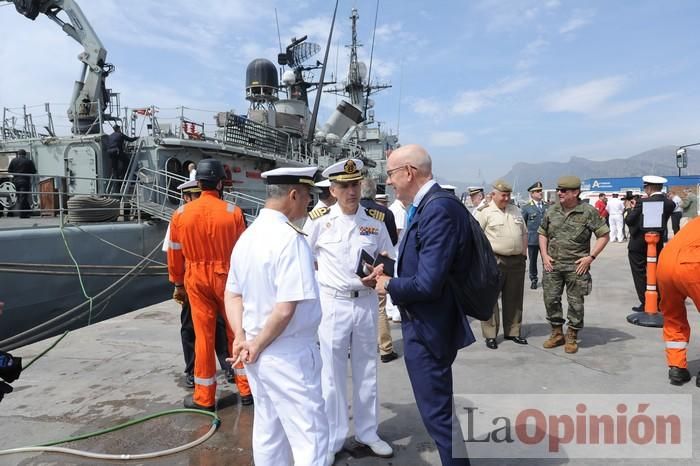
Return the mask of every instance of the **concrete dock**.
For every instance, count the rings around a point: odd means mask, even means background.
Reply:
[[[102,429],[164,410],[182,407],[183,398],[190,393],[183,383],[183,362],[179,333],[179,305],[169,301],[70,333],[61,343],[30,367],[13,385],[15,390],[0,403],[0,449],[34,445]],[[531,343],[524,347],[499,338],[497,351],[485,347],[478,322],[471,324],[478,342],[461,351],[454,366],[455,393],[518,399],[518,395],[605,395],[614,398],[622,394],[691,395],[694,403],[700,393],[695,384],[695,375],[700,369],[700,348],[692,339],[689,349],[689,369],[694,379],[682,387],[669,385],[661,330],[628,325],[625,318],[637,302],[628,265],[626,244],[612,243],[593,264],[593,292],[586,300],[585,329],[580,332],[580,352],[567,356],[562,347],[551,350],[541,348],[549,333],[540,289],[531,290],[526,285],[523,335]],[[438,455],[420,420],[402,359],[379,365],[380,417],[379,434],[394,446],[395,456],[391,459],[351,456],[347,451],[337,455],[335,465],[387,465],[418,466],[439,464]],[[223,421],[215,436],[193,449],[170,456],[127,464],[162,465],[252,465],[251,437],[253,409],[236,403],[235,389],[220,376],[218,413]],[[189,413],[160,418],[103,436],[67,444],[70,448],[111,453],[140,453],[174,447],[205,434],[211,423],[208,417]],[[700,441],[692,444],[692,458],[669,459],[649,458],[584,458],[472,459],[474,465],[526,464],[531,465],[665,465],[692,465],[700,463]],[[51,453],[0,455],[0,465],[77,465],[116,464]],[[51,344],[51,339],[12,351],[27,362]],[[400,325],[391,324],[396,352],[403,354]],[[688,300],[691,328],[699,329],[700,315]],[[700,432],[700,410],[692,411],[693,432]]]

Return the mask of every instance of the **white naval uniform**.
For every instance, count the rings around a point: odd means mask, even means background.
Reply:
[[[245,365],[254,400],[253,453],[255,466],[302,465],[325,465],[328,448],[328,430],[321,387],[321,359],[316,342],[321,313],[312,254],[302,234],[290,225],[287,218],[281,212],[265,208],[241,236],[233,249],[226,290],[243,296],[243,325],[248,341],[258,336],[277,302],[297,302],[295,312],[284,331],[261,353],[255,363]]]
[[[329,212],[314,219],[310,217],[303,228],[317,262],[322,314],[319,336],[322,362],[322,388],[329,425],[329,450],[334,453],[341,450],[349,429],[347,394],[347,362],[349,348],[352,370],[354,427],[357,440],[366,444],[378,442],[377,355],[377,335],[378,299],[375,290],[363,286],[355,272],[362,248],[374,257],[381,252],[393,253],[393,246],[384,222],[368,215],[368,210],[360,206],[355,215],[343,215],[339,205],[330,206]]]
[[[623,230],[624,222],[623,218],[624,208],[624,204],[622,200],[618,198],[610,198],[606,206],[606,209],[609,215],[610,241],[613,242],[623,242]]]

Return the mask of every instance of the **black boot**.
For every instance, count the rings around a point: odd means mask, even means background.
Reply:
[[[668,376],[671,384],[680,386],[687,382],[691,379],[690,374],[688,370],[689,369],[672,366],[669,369]]]
[[[208,411],[212,412],[216,411],[214,406],[210,406],[210,407],[200,405],[194,401],[192,396],[187,396],[184,400],[183,404],[185,408],[190,409],[194,409]]]
[[[537,289],[538,285],[538,283],[537,279],[535,279],[531,281],[531,284],[530,289]]]

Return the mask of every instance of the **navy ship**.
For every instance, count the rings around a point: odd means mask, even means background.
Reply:
[[[5,108],[0,128],[0,205],[3,211],[17,209],[18,194],[8,166],[24,150],[38,170],[32,177],[30,218],[3,218],[0,222],[0,301],[5,301],[5,311],[0,322],[0,349],[9,350],[44,338],[166,300],[170,294],[165,256],[161,247],[168,221],[181,200],[175,187],[188,178],[188,167],[207,157],[222,160],[227,174],[224,199],[240,206],[250,220],[263,205],[264,189],[260,173],[279,166],[324,166],[347,157],[362,158],[381,185],[386,156],[398,143],[398,137],[382,132],[374,122],[369,96],[374,90],[356,57],[356,10],[351,17],[353,30],[350,69],[344,90],[350,98],[341,101],[326,123],[317,127],[316,122],[333,27],[331,23],[324,61],[306,64],[322,47],[307,41],[307,37],[293,38],[277,58],[278,65],[286,67],[281,80],[277,65],[264,58],[255,59],[247,66],[245,94],[250,107],[244,116],[227,110],[214,114],[215,130],[181,111],[176,123],[161,123],[157,105],[129,109],[120,107],[120,95],[107,87],[108,77],[116,68],[106,61],[107,51],[75,0],[4,0],[13,2],[17,12],[32,20],[44,14],[80,45],[81,78],[74,85],[67,113],[71,126],[70,135],[59,135],[54,128],[50,104],[46,104],[47,124],[39,129],[25,107],[20,118],[11,117]],[[113,167],[108,152],[108,136],[117,124],[134,141],[125,145],[123,174]],[[318,82],[306,81],[312,71],[321,71]],[[316,90],[315,104],[309,105],[308,94]],[[13,14],[10,9],[2,9],[0,14]]]

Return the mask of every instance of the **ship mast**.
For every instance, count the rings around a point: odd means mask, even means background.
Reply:
[[[352,27],[352,40],[351,44],[346,46],[350,49],[350,60],[347,80],[343,88],[338,88],[328,89],[327,92],[349,97],[351,103],[358,108],[365,114],[368,106],[369,95],[392,86],[385,83],[377,83],[373,85],[367,81],[367,70],[366,65],[358,60],[358,48],[362,46],[357,37],[357,21],[360,17],[357,9],[353,7],[350,18]],[[368,118],[368,123],[372,122],[372,118]]]

